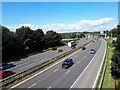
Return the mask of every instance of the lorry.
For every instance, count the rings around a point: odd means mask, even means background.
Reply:
[[[76,44],[77,46],[76,41],[71,41],[69,42],[68,43],[68,47],[76,46]]]

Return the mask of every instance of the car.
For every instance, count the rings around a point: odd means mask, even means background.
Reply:
[[[93,50],[92,48],[90,51],[90,54],[94,54],[95,52],[94,48]]]
[[[62,64],[62,68],[66,69],[73,65],[74,63],[72,59],[71,58],[67,58]]]
[[[83,47],[82,46],[82,50],[85,50],[87,48]]]
[[[0,66],[0,70],[3,70],[14,66],[16,65],[10,64],[5,64]]]
[[[62,52],[63,50],[62,49],[58,49],[58,52]]]
[[[12,71],[3,71],[1,72],[0,73],[0,78],[4,78],[9,76],[15,73]]]
[[[73,46],[71,48],[73,49],[77,47]]]
[[[91,41],[94,42],[96,41]]]
[[[54,47],[52,49],[53,51],[58,49]]]

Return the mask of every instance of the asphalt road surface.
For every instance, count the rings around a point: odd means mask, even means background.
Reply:
[[[70,68],[66,69],[62,69],[62,62],[60,62],[45,70],[27,79],[12,87],[13,88],[44,88],[48,89],[55,88],[87,88],[91,88],[93,87],[96,80],[97,75],[98,77],[98,72],[100,67],[103,60],[104,54],[106,47],[106,43],[103,39],[101,43],[99,40],[92,43],[90,43],[90,44],[86,46],[86,50],[80,50],[75,53],[71,54],[73,55],[68,56],[68,58],[72,58],[74,62],[74,63]],[[95,54],[91,54],[89,53],[92,47],[93,48],[94,48],[96,52]],[[65,59],[61,60],[64,61]]]
[[[71,50],[73,50],[67,46],[64,46],[57,49],[64,49],[62,50],[64,51],[59,53],[58,50],[53,51],[51,50],[46,52],[31,56],[27,58],[22,59],[16,62],[13,62],[14,66],[15,64],[16,66],[5,70],[9,70],[15,72],[17,74],[29,69],[44,62],[56,57],[62,54]],[[80,41],[77,43],[77,47],[81,46],[87,43],[92,39],[90,37],[88,40],[84,39]]]

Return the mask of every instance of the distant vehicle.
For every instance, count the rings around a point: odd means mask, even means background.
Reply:
[[[58,52],[62,52],[63,50],[62,49],[58,49]]]
[[[9,76],[15,73],[11,71],[3,71],[1,72],[0,73],[0,78],[4,78]]]
[[[77,47],[73,46],[71,48],[73,49]]]
[[[76,41],[70,41],[72,42],[68,42],[68,47],[76,46],[76,44],[77,46]]]
[[[82,50],[85,50],[87,48],[83,47],[82,46]]]
[[[94,42],[96,41],[91,41]]]
[[[94,54],[95,52],[94,48],[93,50],[92,48],[90,51],[90,54]]]
[[[101,37],[100,39],[99,39],[101,43],[102,41]]]
[[[52,49],[53,51],[58,49],[54,47]]]
[[[71,58],[67,58],[62,64],[62,68],[66,69],[73,65],[74,63],[72,59]]]
[[[6,65],[1,65],[0,68],[2,70],[15,66],[16,65],[10,64],[4,64]]]

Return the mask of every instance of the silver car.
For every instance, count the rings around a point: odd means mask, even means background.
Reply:
[[[90,51],[90,54],[94,54],[95,52],[94,48],[93,50],[92,48]]]

